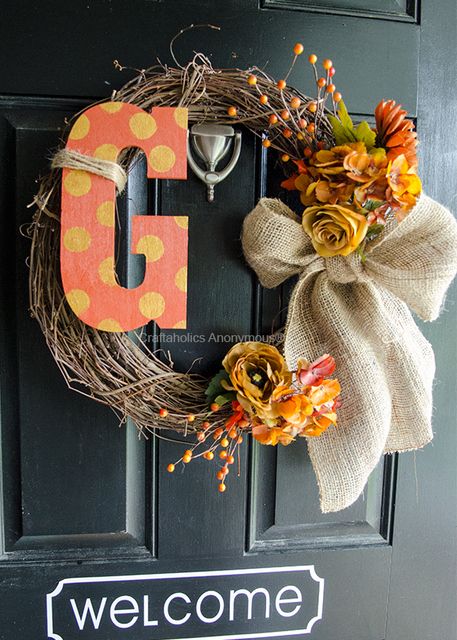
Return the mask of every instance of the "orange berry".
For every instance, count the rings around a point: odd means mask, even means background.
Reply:
[[[297,139],[299,140],[303,140],[304,138],[303,134],[300,131],[297,135]]]
[[[221,471],[223,472],[224,476],[228,475],[229,473],[229,469],[226,463],[222,468]]]
[[[249,85],[253,86],[257,84],[257,77],[254,75],[252,74],[248,76],[247,81]]]
[[[236,429],[231,429],[228,434],[231,439],[233,439],[237,437],[237,433]]]
[[[280,113],[281,118],[284,120],[288,120],[290,116],[289,112],[286,110],[282,110]]]
[[[230,117],[234,117],[237,115],[237,111],[236,107],[232,106],[230,106],[229,108],[228,106],[227,112]]]
[[[326,91],[329,93],[334,93],[336,88],[334,84],[332,83],[331,83],[327,86]]]
[[[288,129],[284,129],[282,133],[285,138],[290,138],[293,134],[292,130]]]
[[[300,55],[303,53],[304,49],[303,45],[300,43],[296,43],[293,49],[295,55]]]
[[[206,437],[204,433],[202,432],[198,432],[197,435],[197,439],[200,443],[201,442],[205,441]]]
[[[290,106],[295,109],[297,109],[300,107],[301,103],[301,102],[300,98],[296,97],[293,97],[290,102]]]
[[[192,457],[193,454],[192,450],[189,449],[185,451],[184,455]]]
[[[223,471],[221,470],[217,472],[216,476],[218,480],[222,481],[224,479],[225,475]]]
[[[316,112],[318,107],[316,102],[311,102],[307,107],[308,111],[312,113],[314,113]]]
[[[168,464],[167,469],[167,470],[169,473],[173,473],[175,469],[175,465],[173,464]]]
[[[223,438],[220,443],[221,446],[224,447],[228,447],[229,443],[229,440],[227,438]]]
[[[281,160],[284,162],[288,162],[290,160],[290,156],[286,154],[284,154],[281,156]]]
[[[188,422],[192,422],[195,421],[195,415],[191,414],[188,414],[187,416],[187,420]]]
[[[243,441],[243,437],[241,436],[240,435],[237,439],[237,444],[241,444]]]
[[[226,485],[224,483],[220,483],[218,486],[218,491],[222,493],[226,491]]]
[[[313,152],[311,148],[307,147],[306,149],[305,147],[304,153],[305,157],[310,158],[313,154]]]
[[[188,455],[185,454],[182,459],[183,461],[183,463],[188,464],[191,460],[192,456]]]
[[[298,121],[298,126],[303,129],[306,127],[307,123],[307,122],[304,118],[300,118]]]
[[[225,449],[223,450],[219,453],[219,457],[222,459],[226,459],[228,455],[226,450]]]
[[[336,91],[333,95],[333,100],[337,103],[341,101],[342,99],[342,94],[340,92]]]
[[[202,424],[202,428],[205,430],[209,428],[210,426],[210,422],[206,421],[205,420]]]
[[[277,81],[277,86],[280,90],[284,90],[286,86],[286,81],[282,79],[281,79]]]
[[[271,125],[275,125],[278,121],[278,119],[276,115],[275,114],[271,114],[269,117],[269,124]]]
[[[259,99],[260,103],[264,105],[266,105],[268,102],[268,96],[264,94],[262,94]]]
[[[332,66],[328,71],[329,76],[332,77],[335,75],[336,71],[336,69]]]
[[[325,148],[325,143],[323,141],[319,141],[317,144],[318,148],[321,150]]]
[[[326,84],[326,79],[322,77],[318,79],[317,84],[319,88],[323,88]]]
[[[214,432],[217,437],[220,437],[222,434],[224,430],[222,429],[224,428],[219,427],[214,431],[216,432]]]
[[[262,146],[266,148],[269,148],[271,145],[271,141],[268,139],[264,139],[262,142]]]
[[[249,420],[242,418],[242,419],[238,421],[238,425],[240,428],[244,428],[249,426]]]
[[[204,454],[204,458],[205,456],[208,461],[213,460],[214,456],[214,453],[212,451],[208,451]]]
[[[329,70],[331,69],[333,65],[332,60],[328,59],[324,59],[322,65],[324,69]]]
[[[235,460],[233,456],[232,455],[228,455],[230,456],[227,456],[227,462],[229,465],[233,464]]]
[[[315,124],[313,123],[311,123],[307,125],[306,130],[310,133],[314,133],[315,131]]]
[[[219,404],[214,402],[210,406],[210,410],[213,412],[215,412],[219,410],[220,406]]]
[[[309,63],[314,65],[317,61],[318,58],[317,57],[315,54],[310,54],[308,58]]]
[[[167,417],[168,413],[168,410],[165,408],[160,408],[159,413],[160,417]]]

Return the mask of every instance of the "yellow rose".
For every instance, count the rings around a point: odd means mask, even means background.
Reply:
[[[259,416],[267,418],[271,417],[270,398],[278,385],[289,385],[292,379],[292,375],[287,368],[284,358],[275,347],[260,342],[248,342],[235,345],[227,354],[222,362],[223,366],[229,375],[232,387],[237,393],[238,400],[245,409],[251,413],[255,412]]]
[[[349,205],[324,204],[307,207],[304,212],[302,222],[304,230],[308,234],[317,253],[324,257],[330,257],[338,255],[347,256],[357,248],[365,238],[369,225],[365,216],[359,213]]]

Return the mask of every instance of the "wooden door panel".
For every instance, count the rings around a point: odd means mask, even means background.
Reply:
[[[5,538],[6,551],[20,550],[129,545],[145,545],[145,444],[129,437],[128,430],[119,428],[119,419],[107,408],[69,390],[51,357],[37,323],[32,321],[28,309],[28,269],[26,265],[30,248],[29,241],[18,230],[30,222],[31,209],[26,207],[33,199],[36,175],[47,170],[49,150],[56,146],[66,113],[55,103],[52,108],[37,107],[33,109],[4,111],[2,119],[4,142],[2,153],[6,168],[8,184],[13,185],[2,204],[10,216],[9,226],[15,240],[2,253],[2,305],[12,320],[7,339],[2,346],[2,361],[6,366],[3,379],[7,381],[6,391],[2,394],[4,417],[2,424],[3,437],[8,444],[7,455]]]
[[[258,569],[312,565],[325,583],[323,616],[309,636],[318,640],[431,640],[448,637],[453,622],[443,617],[430,591],[444,607],[451,591],[452,553],[445,557],[451,511],[439,491],[445,485],[451,493],[452,447],[447,448],[440,433],[436,445],[418,456],[418,488],[412,456],[389,457],[379,463],[359,501],[341,513],[322,515],[319,510],[317,486],[303,442],[276,449],[245,441],[224,495],[217,492],[216,465],[200,460],[170,475],[165,466],[179,458],[185,446],[167,432],[159,439],[140,440],[131,421],[119,428],[119,418],[107,408],[67,389],[28,310],[27,257],[30,242],[17,232],[30,218],[36,176],[44,173],[62,134],[64,118],[123,84],[133,73],[112,68],[113,58],[138,69],[154,64],[156,55],[168,63],[168,43],[180,29],[192,23],[221,25],[221,31],[206,29],[183,34],[174,46],[178,61],[188,61],[196,50],[208,53],[215,67],[248,67],[255,63],[279,79],[288,71],[292,44],[303,41],[306,51],[332,57],[337,67],[337,82],[353,115],[370,117],[378,100],[393,97],[419,118],[423,154],[427,159],[426,182],[439,198],[436,172],[454,152],[444,119],[432,120],[431,112],[440,114],[444,86],[452,85],[446,64],[438,75],[430,33],[449,43],[456,38],[452,0],[443,0],[443,15],[434,15],[429,1],[421,22],[417,0],[188,0],[140,0],[91,3],[76,1],[56,7],[54,2],[4,3],[1,22],[0,147],[0,411],[1,422],[0,595],[0,640],[46,640],[46,598],[63,579],[239,569]],[[125,195],[119,199],[117,270],[122,285],[136,287],[144,275],[144,258],[130,254],[130,215],[189,215],[189,285],[187,330],[161,331],[152,323],[140,333],[151,349],[168,351],[177,369],[213,374],[229,346],[249,335],[265,336],[282,325],[293,281],[273,291],[264,290],[244,262],[239,237],[243,219],[261,195],[288,197],[279,187],[282,165],[243,129],[242,155],[232,175],[215,189],[215,203],[207,204],[204,185],[190,171],[186,181],[147,181],[144,158],[131,172]],[[426,330],[437,347],[441,377],[452,368],[449,317],[437,328]],[[436,404],[444,429],[452,423],[450,396],[439,379]],[[312,94],[312,76],[305,61],[291,73],[289,83]],[[67,601],[67,632],[84,640],[101,639],[94,629],[78,632]],[[115,630],[107,636],[153,640],[158,636],[139,626],[130,636]],[[419,66],[419,33],[429,34],[427,52]],[[417,77],[422,73],[421,102],[434,107],[416,109]],[[427,521],[429,512],[442,524],[436,537]],[[445,193],[448,203],[453,199],[452,181],[447,179]],[[193,631],[184,629],[179,637],[189,637]]]

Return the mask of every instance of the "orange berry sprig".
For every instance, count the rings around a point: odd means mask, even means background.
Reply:
[[[202,423],[202,430],[197,432],[197,442],[190,448],[175,462],[167,465],[167,471],[172,474],[179,463],[187,464],[200,457],[208,461],[216,460],[221,465],[216,473],[216,477],[219,482],[218,487],[219,492],[223,493],[226,489],[226,477],[235,461],[235,456],[243,440],[243,432],[250,428],[250,423],[239,404],[233,403],[234,411],[230,417],[223,422],[223,426],[206,421]]]

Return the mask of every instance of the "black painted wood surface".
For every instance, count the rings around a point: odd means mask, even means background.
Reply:
[[[363,497],[343,513],[321,515],[315,482],[303,441],[281,450],[244,443],[239,477],[231,477],[228,491],[222,497],[216,490],[214,465],[196,462],[171,477],[165,470],[166,463],[180,456],[181,446],[161,440],[138,441],[133,424],[120,428],[111,410],[68,391],[27,308],[27,241],[18,231],[30,218],[29,204],[35,191],[35,178],[46,171],[52,150],[58,145],[64,119],[95,98],[107,96],[131,76],[114,70],[112,60],[141,69],[160,59],[169,64],[168,41],[190,22],[220,24],[222,31],[187,32],[176,44],[176,55],[184,62],[198,49],[208,54],[216,67],[263,65],[278,78],[288,69],[292,44],[302,40],[307,51],[334,58],[338,83],[353,114],[370,114],[380,98],[394,97],[417,116],[422,143],[422,173],[427,192],[452,207],[456,189],[455,166],[457,135],[452,128],[455,70],[449,67],[457,26],[453,0],[443,0],[437,13],[431,1],[413,2],[264,0],[190,1],[148,0],[57,3],[50,0],[40,3],[7,1],[2,4],[0,106],[0,392],[2,467],[2,495],[0,557],[0,639],[46,639],[45,598],[61,578],[315,564],[317,574],[325,578],[324,615],[310,636],[319,640],[452,640],[455,636],[455,409],[455,309],[449,296],[444,317],[424,330],[437,351],[438,379],[435,392],[435,442],[422,452],[385,459],[374,472]],[[242,259],[239,237],[242,220],[261,194],[279,195],[280,169],[245,130],[241,160],[230,178],[216,188],[216,202],[207,204],[203,187],[190,172],[187,182],[145,182],[141,164],[130,177],[124,209],[126,215],[133,205],[138,213],[189,215],[189,324],[192,334],[204,339],[180,344],[172,341],[176,334],[147,329],[152,344],[169,347],[177,367],[184,370],[199,356],[202,373],[213,372],[228,345],[208,340],[211,334],[267,334],[286,304],[287,291],[263,292]],[[133,258],[122,277],[132,287],[141,275],[140,267]],[[290,82],[311,92],[311,75],[295,69]],[[98,636],[84,632],[79,635],[83,640]]]

